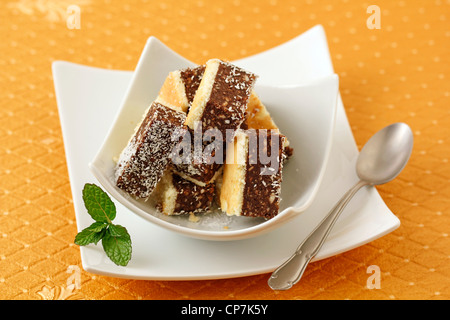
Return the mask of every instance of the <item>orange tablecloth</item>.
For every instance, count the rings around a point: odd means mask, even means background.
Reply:
[[[278,0],[177,1],[45,0],[11,0],[2,2],[0,13],[0,98],[0,299],[352,299],[450,299],[450,173],[449,162],[450,108],[450,4],[445,0],[397,1],[379,0],[375,3],[380,9],[380,29],[369,29],[366,23],[371,14],[367,12],[368,3],[350,0],[329,1],[307,0],[284,1]],[[382,238],[355,249],[310,265],[300,283],[289,291],[273,292],[267,285],[268,274],[233,279],[198,281],[148,281],[110,278],[81,271],[80,287],[67,286],[69,265],[81,268],[79,247],[72,243],[77,230],[50,64],[57,59],[110,69],[134,70],[147,37],[154,35],[192,61],[202,63],[213,57],[233,60],[263,51],[293,38],[316,24],[322,24],[327,34],[333,63],[340,78],[340,89],[350,124],[359,148],[376,131],[392,122],[403,121],[412,127],[415,137],[414,151],[409,164],[396,180],[378,188],[383,199],[401,221],[400,228]],[[75,4],[80,10],[80,29],[69,29],[67,22],[67,8]],[[380,288],[369,289],[367,268],[373,264],[381,268]],[[69,26],[77,25],[70,19]]]

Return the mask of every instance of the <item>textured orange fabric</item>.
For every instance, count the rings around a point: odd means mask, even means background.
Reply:
[[[309,0],[282,1],[278,0],[177,1],[173,0],[149,1],[39,0],[10,0],[2,2],[0,13],[0,102],[0,299],[450,299],[450,183],[450,140],[450,60],[450,5],[448,0],[429,0],[407,1],[378,0],[375,4],[380,8],[380,29],[368,29],[366,22],[372,13],[367,13],[368,2],[348,0],[327,1]],[[401,221],[400,229],[366,245],[310,265],[300,283],[289,291],[273,292],[267,285],[268,274],[232,279],[197,281],[149,281],[111,278],[91,274],[81,270],[80,287],[67,286],[68,266],[81,266],[79,248],[72,243],[77,230],[50,65],[55,59],[111,69],[134,70],[147,37],[153,35],[190,60],[201,63],[210,58],[237,59],[266,50],[293,38],[317,24],[322,24],[327,34],[334,67],[340,78],[340,89],[350,124],[359,148],[376,131],[392,122],[403,121],[412,127],[415,137],[414,151],[409,164],[396,180],[378,188],[382,197]],[[80,7],[80,29],[69,29],[67,22],[67,10],[72,4]],[[368,289],[367,284],[370,265],[379,266],[381,274],[379,289]]]

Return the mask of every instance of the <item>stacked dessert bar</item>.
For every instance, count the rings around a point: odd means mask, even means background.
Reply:
[[[147,110],[141,123],[118,159],[115,176],[117,186],[134,197],[146,199],[153,195],[157,201],[157,208],[165,214],[172,215],[203,213],[212,210],[214,201],[225,214],[258,217],[269,219],[277,215],[279,210],[283,163],[292,153],[288,140],[279,131],[266,108],[253,90],[258,76],[228,62],[217,59],[210,59],[204,65],[170,72],[164,82],[156,99]],[[259,147],[277,161],[268,164],[267,159],[254,149]]]

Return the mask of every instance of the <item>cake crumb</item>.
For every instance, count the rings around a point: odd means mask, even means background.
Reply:
[[[191,222],[197,222],[201,219],[193,213],[190,213],[189,220]]]

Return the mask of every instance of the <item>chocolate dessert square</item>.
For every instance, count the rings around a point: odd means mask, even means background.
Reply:
[[[224,166],[220,189],[220,208],[228,215],[259,217],[270,219],[278,215],[281,198],[281,187],[284,152],[284,143],[285,137],[274,130],[259,130],[242,130],[237,133],[231,147],[234,152],[230,153],[227,148],[227,160]]]
[[[183,178],[176,174],[168,170],[164,175],[157,187],[157,208],[163,213],[167,215],[176,215],[208,212],[211,208],[214,196],[215,186],[213,183],[204,186],[200,186]]]
[[[197,126],[201,125],[202,132],[204,132],[210,129],[219,130],[224,140],[226,137],[226,129],[236,130],[240,127],[245,118],[245,113],[250,95],[253,89],[257,76],[230,63],[217,59],[212,59],[207,61],[201,82],[196,92],[187,116],[185,124],[192,130],[196,130]]]
[[[149,197],[169,164],[172,151],[178,141],[174,137],[180,136],[180,132],[184,132],[187,128],[183,125],[186,116],[185,113],[172,109],[158,102],[153,102],[146,113],[144,118],[127,145],[120,154],[116,167],[115,173],[116,185],[123,190],[136,197],[141,198],[145,198]]]

